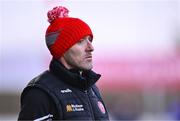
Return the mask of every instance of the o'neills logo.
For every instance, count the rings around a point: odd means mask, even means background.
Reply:
[[[70,104],[66,105],[66,111],[69,112],[82,111],[84,111],[83,105],[73,104]]]
[[[69,89],[64,89],[66,90],[61,90],[61,93],[71,93],[73,91]]]

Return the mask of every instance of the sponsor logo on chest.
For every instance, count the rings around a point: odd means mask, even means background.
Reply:
[[[70,104],[66,105],[66,111],[69,112],[75,112],[84,111],[84,108],[82,104],[78,105],[79,104]]]

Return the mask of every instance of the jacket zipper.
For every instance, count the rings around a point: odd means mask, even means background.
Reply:
[[[88,100],[88,103],[90,107],[90,112],[92,116],[92,119],[95,120],[95,117],[93,112],[92,105],[91,105],[88,93],[88,91],[86,90],[84,91],[87,96]]]

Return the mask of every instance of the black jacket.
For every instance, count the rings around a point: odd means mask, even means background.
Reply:
[[[32,80],[23,91],[21,97],[21,110],[19,114],[18,120],[26,120],[24,119],[31,120],[109,120],[107,111],[99,92],[97,87],[95,85],[96,81],[100,78],[100,75],[95,73],[92,71],[84,71],[81,76],[78,70],[68,70],[60,63],[56,60],[52,60],[50,66],[50,70],[46,71]]]

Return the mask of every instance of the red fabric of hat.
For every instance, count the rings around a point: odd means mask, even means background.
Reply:
[[[46,43],[50,52],[54,58],[58,59],[70,48],[81,39],[86,36],[89,35],[93,38],[93,35],[91,30],[87,23],[78,18],[76,18],[68,17],[68,12],[69,12],[67,8],[59,6],[60,7],[56,7],[52,10],[48,12],[48,20],[50,23],[50,24],[46,31]]]

